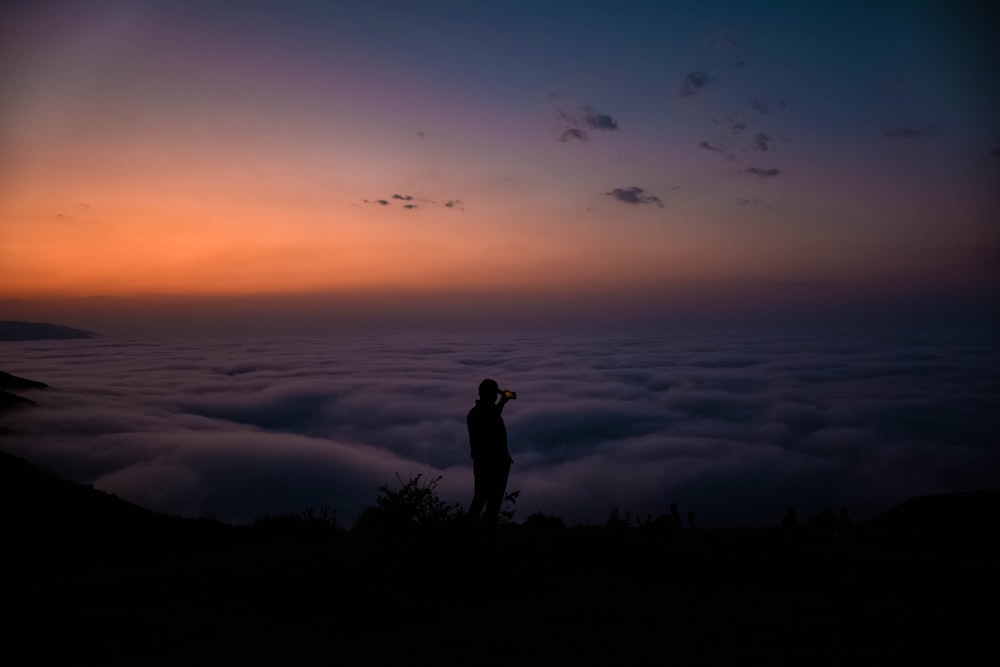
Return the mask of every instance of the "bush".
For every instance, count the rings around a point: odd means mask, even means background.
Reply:
[[[448,524],[462,517],[463,513],[461,505],[448,503],[437,496],[436,488],[441,478],[440,476],[424,481],[423,476],[419,474],[404,483],[397,473],[400,488],[395,490],[385,484],[378,488],[379,494],[374,504],[363,509],[355,522],[354,531],[361,533],[368,531],[400,531]]]

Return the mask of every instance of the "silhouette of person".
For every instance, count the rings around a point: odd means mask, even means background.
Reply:
[[[501,413],[511,396],[500,391],[497,383],[491,379],[484,379],[479,386],[479,398],[468,414],[467,421],[474,475],[474,495],[469,511],[469,518],[477,522],[486,507],[482,520],[484,525],[492,529],[497,523],[512,462],[507,443],[507,432]],[[500,401],[495,402],[499,393]]]

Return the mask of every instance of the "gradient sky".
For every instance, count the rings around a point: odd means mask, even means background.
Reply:
[[[43,2],[5,2],[0,19],[0,308],[11,319],[40,319],[110,329],[167,312],[207,321],[220,313],[304,322],[315,316],[373,317],[403,310],[407,317],[465,317],[476,307],[526,319],[571,312],[642,314],[755,312],[809,303],[818,309],[895,304],[909,309],[960,303],[974,309],[996,301],[1000,170],[1000,78],[992,15],[951,8],[949,3],[858,3],[491,2]]]

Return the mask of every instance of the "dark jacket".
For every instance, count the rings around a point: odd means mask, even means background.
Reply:
[[[510,463],[511,459],[508,449],[506,428],[501,415],[502,406],[488,403],[477,400],[475,406],[468,412],[467,421],[472,458],[477,461],[488,462],[499,462]]]

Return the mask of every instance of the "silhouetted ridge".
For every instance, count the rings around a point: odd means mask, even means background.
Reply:
[[[63,528],[76,532],[90,531],[98,528],[119,529],[135,529],[141,524],[175,519],[169,516],[138,507],[115,496],[95,489],[88,485],[72,483],[41,471],[23,458],[0,452],[0,496],[2,503],[0,514],[8,525],[43,526],[48,530]]]
[[[914,497],[891,509],[869,522],[866,528],[875,534],[898,544],[936,551],[951,549],[985,549],[998,550],[997,519],[1000,514],[1000,490],[985,490],[976,492],[940,494]]]
[[[0,410],[34,404],[31,400],[0,389]]]
[[[155,559],[172,552],[199,547],[207,538],[217,536],[226,526],[213,521],[176,517],[141,508],[118,497],[87,485],[70,482],[40,470],[23,458],[0,452],[0,541],[5,545],[4,555],[10,563],[33,569],[44,567],[46,563],[58,563],[70,555],[72,565],[84,567],[97,563],[110,565],[116,562]]]
[[[95,333],[70,327],[48,323],[39,323],[16,321],[0,321],[0,341],[18,341],[33,340],[94,338]]]
[[[5,390],[9,389],[43,389],[49,386],[44,383],[26,379],[4,372],[0,372],[0,413],[8,409],[26,406],[33,405],[34,401]],[[9,433],[7,429],[0,427],[0,434]]]
[[[27,389],[36,388],[43,389],[49,386],[44,383],[19,377],[5,372],[0,371],[0,389]]]

